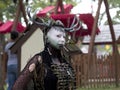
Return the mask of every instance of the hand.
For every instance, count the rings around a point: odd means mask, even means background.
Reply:
[[[35,67],[36,67],[35,63],[33,63],[29,66],[29,70],[30,72],[34,71]],[[42,63],[42,60],[40,55],[37,60],[38,60],[39,63]]]
[[[31,72],[34,71],[36,65],[34,64],[36,63],[32,63],[29,67],[29,71]]]
[[[38,61],[41,65],[42,61],[41,56],[38,57]]]

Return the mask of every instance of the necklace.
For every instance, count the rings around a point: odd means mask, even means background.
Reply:
[[[59,62],[58,58],[52,58],[52,63],[55,64],[60,65],[60,60]]]

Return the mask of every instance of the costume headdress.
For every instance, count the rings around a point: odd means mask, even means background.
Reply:
[[[44,27],[49,29],[50,28],[53,26],[58,26],[63,27],[65,31],[69,32],[73,32],[79,30],[80,29],[82,25],[78,17],[78,15],[75,15],[73,20],[69,28],[64,27],[64,25],[60,20],[56,20],[56,21],[50,18],[48,20],[45,16],[45,18],[39,18],[41,22],[37,21],[36,18],[36,12],[34,13],[32,17],[31,18],[30,11],[31,11],[29,7],[27,10],[27,12],[29,17],[32,22],[38,24],[36,25],[44,26]]]

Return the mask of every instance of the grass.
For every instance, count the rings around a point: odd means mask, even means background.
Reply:
[[[103,87],[99,88],[80,88],[76,90],[120,90],[120,87]]]
[[[120,90],[120,85],[119,87],[111,86],[103,86],[105,87],[93,88],[80,88],[76,90]],[[6,84],[4,87],[4,90],[7,90]]]
[[[7,90],[7,85],[4,85],[4,90]]]

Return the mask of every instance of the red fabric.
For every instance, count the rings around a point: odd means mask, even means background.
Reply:
[[[4,24],[4,23],[0,21],[0,26]]]
[[[37,16],[42,17],[46,16],[46,12],[47,13],[54,9],[56,7],[52,6],[47,6],[49,7],[44,8],[42,11],[38,12]]]
[[[59,14],[54,14],[54,12],[52,13],[51,11],[51,15],[50,18],[51,18],[55,20],[60,20],[64,23],[65,27],[69,27],[71,24],[73,20],[75,14],[69,14],[71,10],[73,7],[71,4],[67,4],[69,5],[64,5],[65,14],[60,14],[60,9],[59,7],[58,12]],[[92,27],[93,29],[94,17],[93,18],[92,14],[79,14],[79,17],[81,21],[85,24],[86,24],[87,28],[88,29],[83,29],[85,28],[81,27],[80,30],[78,30],[75,34],[76,37],[81,36],[87,35],[91,35]],[[44,9],[43,8],[44,14],[44,16],[42,12],[40,12],[36,15],[39,17],[45,17],[46,16],[45,12],[46,13],[50,11],[45,9],[47,8]],[[97,28],[96,33],[97,35],[100,31],[99,28]],[[50,7],[46,7],[48,8]],[[71,34],[73,34],[72,32]]]
[[[54,12],[55,6],[49,6],[45,8],[41,11],[37,13],[37,16],[40,17],[45,17],[48,12],[51,12],[49,13],[54,14]],[[66,4],[65,6],[64,4],[64,9],[66,14],[69,13],[70,13],[70,12],[73,7],[74,6],[70,4]],[[61,11],[60,7],[58,10],[58,13],[62,12]],[[53,10],[53,11],[52,12],[52,10]]]
[[[94,19],[92,15],[90,14],[80,14],[79,17],[81,21],[85,24],[86,24],[88,29],[86,30],[83,28],[82,28],[78,31],[77,31],[75,35],[76,37],[79,36],[90,35],[91,33],[94,21]],[[52,18],[55,20],[60,20],[64,23],[65,27],[69,27],[71,24],[73,20],[74,16],[74,14],[52,14],[51,17]],[[97,32],[97,34],[101,31],[97,28],[96,32],[97,30],[96,34]]]
[[[13,21],[7,21],[7,22],[0,26],[0,33],[7,33],[11,32],[12,27],[13,23]],[[25,29],[24,25],[23,27],[21,23],[18,23],[17,28],[18,33],[19,32],[23,32]]]

